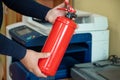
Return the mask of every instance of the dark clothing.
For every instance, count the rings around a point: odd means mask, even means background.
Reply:
[[[44,20],[45,17],[47,13],[50,9],[50,8],[44,6],[40,4],[39,4],[33,0],[0,0],[0,29],[1,27],[3,16],[3,12],[2,3],[3,1],[5,5],[6,5],[11,9],[24,15],[34,17],[39,19]],[[26,52],[26,48],[25,48],[22,46],[18,44],[11,40],[10,40],[1,34],[0,35],[0,54],[7,55],[11,56],[20,60],[21,59],[25,56]]]
[[[25,56],[26,50],[27,49],[23,47],[11,40],[10,40],[4,36],[0,34],[0,55],[2,52],[2,54],[11,56],[17,59],[21,59]]]

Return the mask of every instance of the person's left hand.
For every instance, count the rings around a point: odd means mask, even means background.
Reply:
[[[31,50],[27,50],[26,54],[24,58],[20,60],[22,63],[27,69],[38,77],[47,77],[47,75],[45,75],[45,74],[41,72],[40,68],[38,66],[38,60],[41,58],[48,58],[50,55],[50,53],[46,53],[38,52]]]
[[[48,12],[45,19],[51,23],[54,23],[55,19],[59,16],[65,16],[66,11],[62,10],[58,10],[58,8],[63,8],[67,5],[64,3],[66,2],[62,3],[59,5],[48,11]],[[69,0],[65,0],[68,2],[69,2]]]

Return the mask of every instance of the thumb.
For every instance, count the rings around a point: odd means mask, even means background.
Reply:
[[[66,3],[69,3],[69,0],[65,0]]]
[[[42,52],[38,54],[38,58],[48,58],[50,55],[50,53],[46,52],[42,53],[44,52]]]
[[[62,3],[57,6],[56,8],[62,8],[66,6],[66,3],[69,4],[69,0],[64,0],[66,1]]]

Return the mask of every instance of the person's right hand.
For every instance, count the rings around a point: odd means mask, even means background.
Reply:
[[[20,60],[22,63],[27,69],[38,77],[45,77],[46,79],[47,76],[41,72],[41,71],[38,66],[38,60],[41,58],[48,58],[50,55],[50,53],[41,53],[31,50],[27,50],[26,54],[24,58]]]
[[[62,10],[58,10],[58,8],[65,8],[66,6],[65,2],[62,3],[50,10],[48,12],[45,18],[45,20],[51,23],[54,23],[57,17],[60,16],[65,16],[66,12],[67,11]],[[69,3],[69,0],[66,0],[67,3]]]

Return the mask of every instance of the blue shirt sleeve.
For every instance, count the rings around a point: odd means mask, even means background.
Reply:
[[[24,15],[33,17],[43,20],[45,20],[45,17],[47,13],[47,12],[51,9],[47,7],[43,5],[42,6],[39,2],[38,4],[35,0],[4,0],[2,1],[6,4],[4,5],[8,5],[6,6],[9,7],[11,9]]]
[[[26,52],[26,48],[9,39],[3,35],[1,33],[0,36],[0,54],[2,54],[14,57],[15,58],[20,60],[21,59],[25,56]]]

